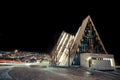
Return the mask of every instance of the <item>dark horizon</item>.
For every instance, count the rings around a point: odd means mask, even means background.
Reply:
[[[96,28],[103,43],[106,49],[110,54],[114,54],[116,58],[120,58],[120,51],[118,43],[119,44],[120,44],[119,37],[118,37],[120,32],[118,28],[119,24],[119,20],[118,8],[113,8],[109,6],[103,8],[93,7],[86,7],[84,8],[80,6],[68,7],[57,7],[38,8],[34,7],[35,8],[29,7],[22,7],[24,8],[18,7],[7,7],[3,8],[1,21],[0,38],[0,50],[13,50],[15,49],[28,51],[43,52],[50,53],[50,52],[54,46],[57,41],[58,38],[62,31],[64,30],[69,33],[74,34],[76,33],[81,24],[83,19],[89,15],[90,15]]]

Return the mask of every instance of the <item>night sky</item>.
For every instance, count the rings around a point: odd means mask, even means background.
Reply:
[[[28,4],[30,3],[24,4],[18,4],[12,5],[8,3],[9,5],[6,4],[1,7],[1,14],[2,12],[0,19],[0,50],[7,51],[17,49],[27,51],[33,51],[49,53],[57,41],[58,38],[63,30],[64,30],[69,33],[74,34],[76,33],[78,29],[81,24],[83,19],[89,15],[90,15],[95,25],[101,39],[106,49],[110,54],[114,54],[117,59],[117,61],[120,60],[120,51],[119,47],[120,41],[119,36],[120,32],[119,27],[120,27],[119,22],[120,15],[119,14],[119,6],[115,5],[117,4],[105,4],[104,5],[98,2],[97,4],[92,4],[84,2],[85,3],[55,3],[49,4],[49,2],[44,4],[42,3],[38,4]],[[115,6],[113,7],[112,5],[113,5]]]

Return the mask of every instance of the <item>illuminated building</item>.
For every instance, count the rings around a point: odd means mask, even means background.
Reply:
[[[115,65],[114,56],[107,53],[107,52],[101,40],[93,22],[90,16],[87,16],[83,21],[76,34],[74,35],[72,35],[64,31],[61,34],[56,45],[55,46],[52,52],[52,64],[55,66],[82,66],[87,68],[96,69],[104,70],[111,69],[115,69]]]

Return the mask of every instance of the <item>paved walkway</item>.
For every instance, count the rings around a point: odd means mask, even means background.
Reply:
[[[0,80],[120,80],[120,79],[116,78],[117,77],[112,77],[108,75],[103,74],[98,72],[92,72],[88,71],[78,68],[79,69],[73,68],[41,68],[38,66],[39,67],[35,67],[35,66],[31,68],[32,67],[28,67],[22,66],[24,67],[16,67],[12,68],[0,69],[0,73],[2,73],[3,74],[9,73],[9,75],[7,74],[7,75],[6,79],[4,76],[3,78],[1,74],[0,75]]]

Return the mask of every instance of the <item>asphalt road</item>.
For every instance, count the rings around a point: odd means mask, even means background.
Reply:
[[[14,80],[12,78],[8,73],[12,68],[14,66],[0,66],[0,80]]]
[[[3,67],[0,66],[0,80],[120,80],[119,78],[113,76],[109,76],[109,75],[98,72],[97,72],[92,71],[94,72],[87,71],[79,68],[75,69],[77,68],[48,68],[50,67],[46,68],[42,68],[38,66],[30,67],[26,66],[8,67],[10,66],[5,67],[1,66]]]

